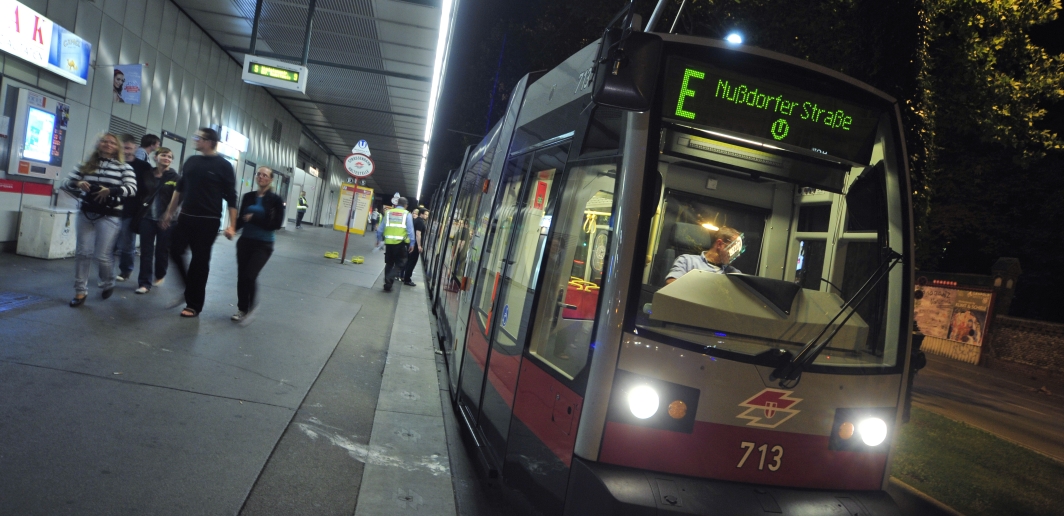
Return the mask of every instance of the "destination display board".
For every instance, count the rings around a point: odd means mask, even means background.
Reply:
[[[672,56],[666,65],[663,117],[721,129],[787,144],[863,164],[868,163],[881,112],[819,92],[773,80],[750,76],[698,61]]]

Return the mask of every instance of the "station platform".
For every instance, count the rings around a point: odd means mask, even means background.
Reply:
[[[254,321],[244,327],[229,321],[236,304],[235,243],[219,236],[214,248],[204,310],[198,318],[180,318],[180,308],[164,308],[179,292],[176,273],[146,295],[135,295],[136,279],[117,284],[112,298],[103,301],[91,274],[89,300],[79,309],[66,306],[73,294],[74,258],[50,261],[0,253],[0,486],[1,514],[436,514],[500,514],[502,506],[489,486],[478,479],[448,400],[443,359],[435,347],[420,264],[413,278],[418,287],[396,286],[391,293],[383,292],[383,253],[373,252],[374,236],[351,236],[347,255],[364,255],[365,264],[344,264],[323,258],[324,252],[341,250],[343,234],[326,227],[279,231],[274,253],[259,277],[259,304]]]

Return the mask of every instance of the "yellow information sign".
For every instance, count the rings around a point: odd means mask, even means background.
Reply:
[[[373,189],[348,183],[342,185],[334,222],[334,229],[338,231],[348,231],[353,234],[364,235],[367,224],[373,197]],[[355,207],[350,228],[347,227],[347,219],[351,213],[352,203]]]

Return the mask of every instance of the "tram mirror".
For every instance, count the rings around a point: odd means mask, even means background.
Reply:
[[[640,32],[630,32],[617,28],[611,28],[605,32],[601,42],[595,70],[592,94],[592,101],[600,105],[612,107],[624,110],[642,112],[650,109],[654,93],[660,62],[662,57],[663,43],[658,35]]]

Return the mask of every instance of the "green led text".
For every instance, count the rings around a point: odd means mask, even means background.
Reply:
[[[687,68],[685,71],[676,110],[676,115],[690,119],[694,119],[696,117],[695,113],[683,110],[683,106],[685,97],[694,97],[696,92],[688,88],[688,84],[691,77],[698,79],[704,79],[706,73]]]
[[[831,128],[849,131],[853,118],[840,109],[832,111],[827,109],[820,108],[818,104],[811,102],[801,102],[794,100],[786,99],[781,95],[776,95],[760,92],[758,88],[751,89],[747,86],[742,84],[735,86],[728,81],[719,78],[714,97],[740,105],[744,105],[757,109],[766,110],[786,116],[791,116],[795,114],[795,108],[801,106],[801,112],[796,114],[799,118],[815,123],[822,123]],[[684,86],[681,92],[681,104],[686,91],[688,73],[695,72],[688,68],[685,74]],[[678,107],[677,115],[681,114]],[[777,130],[772,135],[778,134]]]

